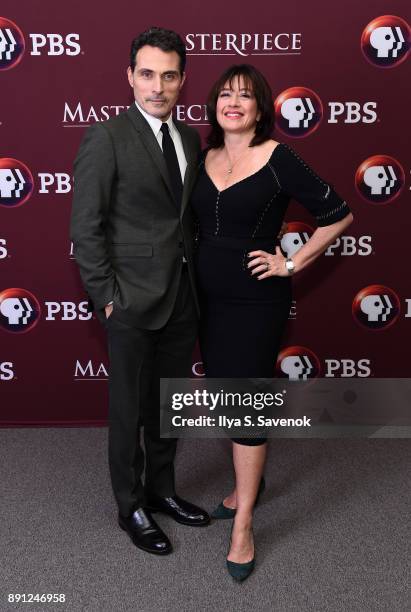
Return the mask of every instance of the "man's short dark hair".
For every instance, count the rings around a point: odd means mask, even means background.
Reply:
[[[180,61],[180,71],[182,75],[184,71],[186,63],[186,51],[184,43],[180,36],[174,31],[152,26],[150,29],[140,34],[132,41],[130,53],[130,67],[133,72],[136,64],[136,55],[139,49],[147,45],[159,48],[163,51],[168,52],[175,51],[179,55]]]
[[[243,78],[246,87],[252,91],[256,99],[258,110],[260,114],[260,118],[256,125],[255,134],[249,146],[254,146],[262,143],[271,138],[274,127],[275,116],[274,109],[273,97],[271,89],[263,74],[253,66],[248,64],[241,64],[239,65],[234,65],[225,70],[213,86],[208,97],[207,106],[207,113],[211,128],[207,141],[211,148],[220,148],[224,143],[224,133],[217,120],[216,115],[216,108],[218,96],[226,83],[231,87],[234,80]]]

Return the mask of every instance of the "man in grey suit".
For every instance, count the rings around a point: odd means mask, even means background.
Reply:
[[[168,514],[181,523],[194,526],[207,524],[210,518],[205,511],[175,495],[174,462],[177,441],[159,436],[159,377],[183,377],[189,375],[192,352],[197,334],[198,304],[196,296],[192,258],[194,230],[188,200],[195,179],[200,142],[197,131],[172,119],[171,112],[185,80],[185,45],[175,32],[152,27],[132,42],[128,79],[136,100],[128,111],[103,123],[97,123],[88,128],[75,161],[74,178],[74,195],[71,228],[74,251],[85,288],[97,314],[107,329],[110,364],[109,389],[109,462],[112,485],[119,510],[119,524],[129,535],[136,546],[150,553],[166,554],[173,550],[170,541],[151,516],[153,510]],[[140,426],[144,428],[145,457],[140,444]]]

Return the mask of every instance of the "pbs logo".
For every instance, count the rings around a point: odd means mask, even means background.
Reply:
[[[300,222],[287,222],[287,228],[281,240],[281,248],[287,257],[292,257],[309,239],[313,233],[313,229],[307,224]]]
[[[355,179],[355,184],[358,192],[367,202],[375,204],[385,204],[390,202],[397,198],[403,189],[405,182],[405,176],[404,171],[400,163],[395,159],[386,155],[375,155],[365,160],[359,167],[356,172]]]
[[[321,100],[317,94],[310,89],[302,87],[292,87],[281,93],[276,99],[274,103],[276,121],[276,125],[285,135],[298,138],[307,136],[317,129],[323,117],[323,108]]]
[[[389,327],[398,319],[400,312],[400,301],[397,295],[391,288],[381,285],[375,284],[364,288],[354,297],[352,308],[352,313],[355,321],[364,327],[374,330],[381,330]]]
[[[335,241],[334,243],[330,244],[324,253],[325,257],[338,255],[345,256],[352,256],[356,255],[361,256],[368,256],[373,253],[372,236],[367,236],[365,235],[357,237],[346,235],[340,235]]]
[[[306,380],[318,377],[320,373],[320,363],[316,354],[306,347],[300,346],[291,346],[281,351],[278,357],[276,367],[276,375],[280,378],[287,378],[290,380]]]
[[[34,295],[25,289],[15,288],[10,288],[0,292],[0,327],[7,332],[16,333],[25,333],[33,329],[40,319],[41,311],[40,304]]]
[[[34,179],[28,167],[18,160],[11,158],[0,158],[0,205],[9,208],[20,206],[26,202],[32,194],[34,187]]]
[[[30,56],[77,56],[81,53],[80,38],[78,33],[70,33],[65,35],[58,33],[29,33],[30,45]],[[7,70],[16,66],[21,60],[24,54],[26,45],[23,33],[17,25],[12,21],[4,17],[0,17],[0,70]]]
[[[23,34],[17,25],[13,22],[3,17],[0,17],[0,70],[7,70],[12,68],[20,62],[23,56],[25,48],[25,40]]]
[[[410,49],[410,28],[407,22],[399,17],[391,15],[385,15],[376,18],[367,25],[363,32],[361,40],[361,46],[363,54],[368,61],[375,66],[386,68],[395,67],[404,61],[408,56]]]

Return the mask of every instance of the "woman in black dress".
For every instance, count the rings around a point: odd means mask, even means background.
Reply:
[[[349,208],[328,183],[319,178],[290,147],[271,139],[274,122],[273,97],[269,86],[263,75],[250,65],[238,65],[227,69],[214,86],[209,97],[208,108],[211,131],[208,141],[210,146],[203,154],[198,179],[192,195],[192,205],[199,221],[199,241],[197,255],[197,274],[201,303],[200,345],[206,376],[215,378],[272,377],[281,339],[289,314],[291,302],[291,275],[303,269],[320,255],[353,220]],[[228,571],[237,581],[246,578],[254,568],[254,546],[252,530],[252,513],[261,483],[266,452],[266,438],[233,439],[233,459],[235,471],[235,489],[223,501],[214,513],[215,518],[235,517],[227,563]],[[289,260],[282,255],[277,238],[291,196],[300,202],[314,217],[318,226],[310,240]]]

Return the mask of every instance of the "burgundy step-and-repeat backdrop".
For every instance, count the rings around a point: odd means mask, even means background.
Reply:
[[[331,182],[352,208],[356,220],[310,269],[294,279],[295,297],[283,348],[272,374],[289,378],[314,377],[409,377],[409,344],[411,320],[411,295],[409,262],[411,220],[410,191],[410,7],[408,1],[339,2],[290,0],[274,3],[261,0],[225,4],[215,0],[200,4],[189,1],[144,4],[123,0],[114,3],[43,0],[2,0],[0,20],[0,425],[101,424],[106,420],[108,364],[104,333],[98,321],[88,312],[69,238],[73,160],[86,126],[122,112],[133,102],[126,78],[130,40],[153,24],[177,30],[185,40],[188,56],[186,85],[175,111],[177,118],[198,129],[204,138],[208,129],[205,101],[210,86],[229,64],[249,62],[261,69],[272,85],[277,124],[276,139],[290,144],[323,177]],[[289,256],[311,236],[315,226],[301,206],[293,202],[286,217],[289,223],[281,244]],[[200,353],[193,355],[193,376],[203,376]]]

